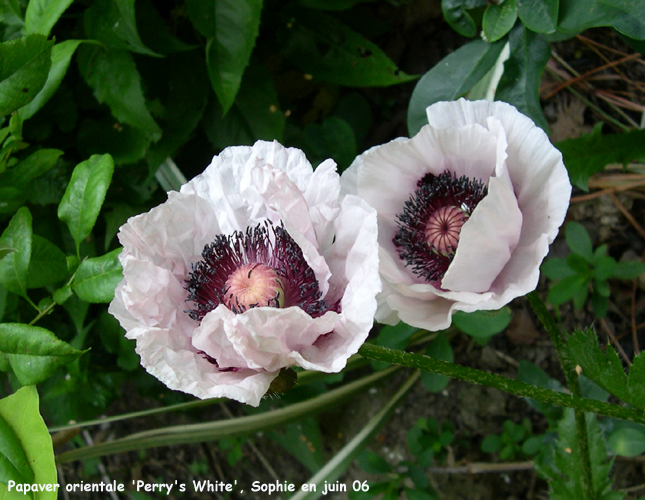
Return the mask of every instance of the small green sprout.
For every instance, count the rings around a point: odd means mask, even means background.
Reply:
[[[607,279],[632,279],[637,277],[645,271],[645,265],[638,261],[631,261],[619,262],[607,254],[607,245],[603,244],[594,250],[592,244],[590,236],[581,224],[574,222],[568,222],[566,229],[566,241],[571,253],[565,258],[552,258],[545,261],[541,268],[543,274],[553,280],[559,280],[550,288],[547,300],[556,307],[572,299],[576,309],[581,309],[587,301],[590,290],[593,310],[597,317],[602,318],[606,316],[611,291]]]

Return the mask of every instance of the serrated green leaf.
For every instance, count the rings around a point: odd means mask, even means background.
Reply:
[[[265,67],[250,66],[245,73],[244,78],[233,108],[224,116],[218,102],[213,104],[206,112],[202,125],[207,136],[214,147],[220,149],[233,145],[251,145],[257,140],[282,140],[285,124],[285,115],[280,111],[278,97],[270,79],[268,71]]]
[[[534,461],[538,474],[544,479],[549,481],[549,499],[554,500],[567,500],[585,498],[583,475],[583,459],[581,454],[585,452],[579,448],[580,440],[576,439],[577,434],[574,411],[566,408],[564,417],[558,425],[558,440],[555,447],[548,453],[539,454]],[[606,449],[602,433],[595,415],[587,413],[585,416],[593,485],[593,492],[588,492],[594,499],[610,500],[610,498],[623,498],[612,496],[610,472],[614,461],[607,461]]]
[[[22,38],[5,42],[0,44],[0,117],[7,115],[30,102],[38,94],[45,84],[51,65],[51,53],[54,42],[41,35],[29,35]]]
[[[113,174],[114,164],[110,155],[94,155],[87,160],[77,165],[74,170],[69,184],[58,207],[58,217],[67,224],[76,245],[76,249],[78,254],[80,244],[90,233],[97,219]]]
[[[527,28],[537,33],[542,33],[546,34],[555,32],[558,19],[559,0],[517,0],[517,8],[518,14],[521,20]]]
[[[93,89],[96,99],[101,103],[106,103],[110,108],[113,115],[116,119],[143,131],[150,140],[155,141],[161,137],[161,131],[145,104],[145,99],[141,85],[141,78],[133,59],[130,53],[124,50],[107,50],[96,47],[80,47],[78,59],[81,72],[88,85]]]
[[[79,45],[85,41],[81,40],[67,40],[53,46],[51,56],[51,67],[45,83],[43,87],[33,100],[19,110],[22,120],[26,120],[32,116],[48,102],[60,85],[68,69],[72,57]]]
[[[621,262],[617,262],[615,267],[613,269],[611,275],[612,278],[630,280],[638,277],[645,272],[645,266],[642,262],[638,261],[625,261]]]
[[[304,73],[311,76],[313,80],[353,87],[388,86],[406,82],[418,78],[413,75],[408,75],[401,71],[378,46],[336,19],[320,12],[299,11],[287,25],[286,39],[281,43],[284,56],[290,60]]]
[[[635,356],[629,371],[629,378],[625,373],[621,361],[613,347],[607,346],[604,355],[599,346],[596,334],[592,328],[587,330],[578,330],[570,335],[565,346],[565,353],[571,362],[582,367],[582,373],[603,389],[638,409],[645,409],[645,356],[641,354]]]
[[[0,260],[2,260],[8,254],[16,251],[16,249],[7,245],[3,243],[0,243]]]
[[[29,156],[13,167],[4,172],[0,177],[0,181],[6,186],[11,186],[21,190],[26,189],[34,179],[46,173],[54,167],[58,159],[64,153],[56,149],[40,149]]]
[[[17,435],[7,421],[0,415],[0,483],[7,483],[11,480],[17,483],[31,483],[34,478],[34,473],[29,463],[20,441]]]
[[[30,0],[27,6],[25,17],[25,28],[27,34],[40,34],[48,37],[53,27],[64,12],[71,4],[74,0]]]
[[[607,444],[612,451],[618,455],[632,457],[645,453],[645,433],[639,430],[631,428],[622,428],[615,431],[609,436]]]
[[[627,164],[634,160],[638,161],[645,158],[645,130],[641,129],[623,133],[605,135],[601,133],[600,127],[596,127],[592,133],[575,139],[568,139],[554,144],[563,153],[563,159],[568,171],[572,184],[588,192],[588,180],[594,173],[604,170],[606,165],[616,163]]]
[[[426,355],[436,359],[448,362],[454,362],[454,357],[453,350],[445,333],[439,333],[428,345],[426,349]],[[428,391],[433,392],[441,392],[448,384],[451,378],[427,371],[422,371],[421,376],[422,382]]]
[[[593,262],[593,248],[590,236],[584,227],[579,223],[572,221],[567,224],[566,229],[566,238],[567,244],[571,251],[583,257],[589,262]]]
[[[510,57],[504,64],[504,72],[501,78],[494,99],[507,102],[515,106],[520,111],[528,116],[543,130],[548,131],[548,124],[542,110],[539,99],[539,85],[542,73],[551,55],[550,45],[544,36],[525,29],[523,25],[519,24],[511,30],[509,37],[510,45]]]
[[[441,5],[444,18],[452,28],[460,34],[467,37],[474,37],[478,31],[472,16],[467,11],[478,7],[482,7],[486,6],[486,0],[442,0]]]
[[[29,466],[33,472],[33,480],[29,483],[41,485],[57,484],[57,475],[51,438],[46,426],[39,412],[39,403],[38,392],[34,386],[20,388],[15,394],[0,400],[0,415],[11,427],[13,432],[17,437],[28,461]],[[30,498],[24,494],[13,491],[9,493],[7,485],[0,482],[0,497],[9,500]],[[39,491],[35,496],[36,500],[57,500],[57,491],[48,491]]]
[[[32,218],[31,214],[27,208],[23,207],[13,216],[8,226],[0,237],[0,245],[6,247],[15,249],[16,251],[4,256],[0,261],[0,284],[8,290],[16,294],[26,297],[27,283],[27,277],[32,248]]]
[[[2,323],[0,327],[0,350],[8,359],[10,365],[19,381],[24,385],[30,385],[39,383],[49,378],[57,367],[69,363],[79,357],[82,353],[59,339],[50,331],[39,327],[22,324]]]
[[[511,310],[507,307],[494,311],[478,311],[471,313],[466,313],[462,311],[455,312],[452,317],[454,325],[461,331],[474,338],[487,338],[503,331],[508,325],[512,318]]]
[[[515,0],[506,0],[500,4],[492,3],[488,5],[484,13],[482,27],[487,40],[491,42],[497,41],[503,37],[511,30],[517,19],[517,8]]]
[[[421,78],[417,84],[410,99],[407,118],[409,135],[413,137],[428,121],[425,109],[434,102],[455,100],[468,92],[495,64],[505,44],[503,40],[493,43],[487,43],[482,40],[475,40],[461,47],[444,58]]]
[[[108,48],[119,50],[125,50],[160,58],[161,55],[151,50],[143,44],[137,30],[135,10],[135,0],[96,0],[84,13],[84,27],[88,37],[99,41]]]
[[[34,234],[32,238],[32,250],[28,273],[27,288],[38,288],[56,284],[63,280],[68,276],[67,269],[66,257],[62,250],[48,240],[38,235]]]
[[[116,287],[122,279],[122,268],[118,258],[121,248],[119,248],[100,257],[93,258],[84,260],[77,270],[72,285],[73,290],[82,300],[92,303],[109,303],[114,297],[114,291]]]
[[[259,30],[260,18],[263,0],[188,0],[187,5],[190,16],[198,4],[200,13],[205,14],[196,25],[198,28],[209,28],[202,31],[209,39],[206,46],[206,59],[210,81],[225,114],[231,108],[241,84],[243,73],[248,64]],[[196,20],[191,15],[192,22]]]

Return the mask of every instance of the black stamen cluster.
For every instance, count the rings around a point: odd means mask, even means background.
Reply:
[[[446,171],[437,176],[428,172],[417,184],[417,189],[404,204],[403,212],[397,216],[397,224],[399,228],[393,240],[401,259],[406,262],[406,266],[410,266],[413,273],[429,282],[441,280],[453,259],[454,255],[442,255],[428,245],[425,234],[426,225],[435,211],[447,206],[453,206],[459,208],[469,217],[477,205],[487,194],[487,188],[481,181],[463,176],[457,178],[455,174]]]
[[[192,271],[184,287],[190,292],[187,300],[195,304],[194,309],[186,311],[193,320],[201,321],[205,315],[223,303],[228,304],[231,310],[237,314],[244,312],[247,308],[238,302],[231,296],[227,298],[228,288],[226,284],[229,277],[239,268],[248,264],[262,264],[272,267],[281,281],[281,285],[284,295],[283,307],[298,306],[313,317],[322,316],[326,311],[337,309],[328,306],[324,300],[314,273],[305,260],[301,249],[282,226],[274,226],[268,221],[253,227],[247,228],[245,232],[237,231],[230,235],[218,235],[213,242],[206,245],[202,252],[202,260],[192,266]],[[268,302],[270,306],[279,307],[279,293]],[[251,309],[259,304],[250,304]]]

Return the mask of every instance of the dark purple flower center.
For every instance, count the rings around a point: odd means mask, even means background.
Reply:
[[[436,282],[442,279],[454,257],[457,248],[462,227],[477,205],[487,195],[487,188],[481,181],[463,176],[458,178],[452,173],[446,171],[438,176],[429,173],[417,182],[417,189],[405,204],[402,213],[397,216],[397,224],[399,228],[393,240],[400,257],[411,267],[413,273],[429,282]]]
[[[202,252],[202,260],[194,265],[185,286],[189,293],[188,300],[194,302],[194,309],[186,311],[193,320],[201,321],[206,314],[223,304],[237,314],[255,307],[285,307],[296,306],[301,308],[314,318],[320,316],[329,310],[336,310],[338,306],[329,307],[324,300],[314,273],[305,260],[301,249],[282,226],[273,226],[269,221],[242,232],[238,230],[231,235],[218,235],[213,242],[206,245]]]

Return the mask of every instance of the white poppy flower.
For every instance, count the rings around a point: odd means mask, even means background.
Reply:
[[[379,285],[376,212],[361,198],[348,195],[339,203],[340,181],[334,161],[326,160],[314,171],[301,150],[285,148],[276,142],[258,142],[252,147],[231,147],[223,151],[204,172],[183,186],[179,192],[170,192],[166,202],[147,213],[131,218],[120,230],[118,237],[124,249],[120,255],[124,277],[108,310],[120,321],[128,338],[136,340],[136,350],[144,367],[169,387],[201,398],[226,397],[257,406],[281,368],[295,366],[327,372],[339,372],[365,340],[372,326]]]
[[[429,124],[411,139],[401,138],[371,149],[359,156],[343,174],[341,181],[344,192],[360,196],[377,210],[380,269],[384,290],[378,297],[377,321],[393,325],[400,320],[417,327],[435,331],[447,328],[455,311],[494,310],[535,289],[539,276],[539,266],[565,217],[569,202],[571,187],[561,154],[549,141],[545,133],[514,107],[502,102],[460,100],[451,102],[439,102],[427,108]]]

